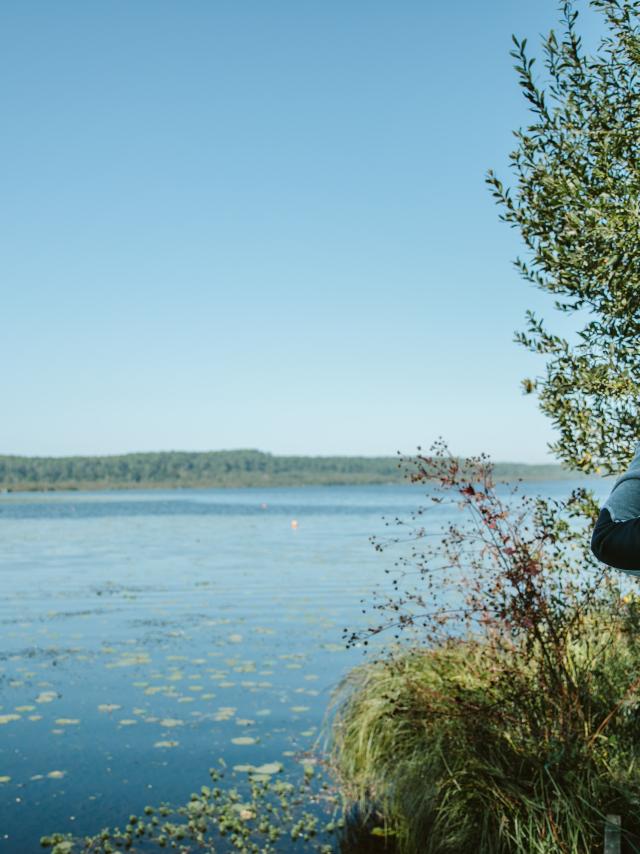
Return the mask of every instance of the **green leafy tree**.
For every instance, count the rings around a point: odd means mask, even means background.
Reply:
[[[536,79],[535,60],[527,55],[526,40],[513,39],[519,83],[533,115],[532,124],[515,132],[517,146],[509,158],[518,186],[507,189],[491,169],[486,179],[502,210],[500,218],[519,230],[529,256],[516,259],[515,264],[524,280],[555,296],[555,309],[574,318],[574,333],[566,336],[555,334],[536,313],[527,312],[527,330],[516,334],[517,342],[546,357],[544,376],[523,380],[524,391],[537,394],[541,409],[551,420],[559,436],[550,448],[563,463],[585,472],[615,472],[625,466],[640,435],[640,2],[636,0],[591,0],[590,5],[601,13],[605,32],[594,55],[586,55],[578,29],[578,13],[568,1],[561,6],[562,36],[552,30],[542,43],[546,73],[542,84]]]

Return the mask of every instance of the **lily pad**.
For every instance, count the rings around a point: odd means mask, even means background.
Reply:
[[[262,765],[255,768],[255,771],[260,774],[270,775],[278,773],[282,770],[283,767],[281,763],[276,761],[276,762],[267,763]]]

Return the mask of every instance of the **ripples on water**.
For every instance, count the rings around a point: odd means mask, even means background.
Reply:
[[[424,490],[403,485],[274,489],[147,491],[143,492],[18,494],[0,496],[0,633],[0,850],[18,854],[39,850],[39,836],[50,831],[93,833],[159,801],[183,802],[208,778],[208,769],[223,759],[228,766],[279,761],[293,775],[315,740],[332,689],[347,670],[363,659],[360,650],[345,650],[341,630],[362,620],[360,600],[385,580],[391,557],[375,552],[367,538],[389,532],[381,518],[407,514],[423,501]],[[564,497],[577,482],[531,484],[529,491]],[[443,506],[431,511],[433,522],[441,522],[451,510]]]

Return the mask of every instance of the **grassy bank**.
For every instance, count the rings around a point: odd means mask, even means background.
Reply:
[[[533,655],[517,645],[498,660],[494,646],[479,640],[455,640],[432,650],[416,649],[353,670],[336,693],[332,737],[332,763],[347,799],[378,818],[395,850],[404,854],[514,854],[574,854],[602,850],[603,821],[607,812],[622,815],[626,851],[640,851],[640,769],[637,758],[640,741],[640,699],[635,682],[640,672],[640,653],[637,630],[640,613],[637,600],[621,602],[619,608],[576,620],[566,646],[563,662],[548,662],[539,646]]]
[[[526,497],[514,489],[508,497],[495,489],[493,465],[485,458],[460,462],[436,446],[436,455],[411,460],[411,479],[431,486],[431,502],[458,507],[458,518],[427,528],[421,511],[398,523],[400,534],[379,543],[379,550],[394,549],[393,592],[373,600],[374,623],[351,633],[350,642],[364,644],[384,630],[409,633],[401,645],[395,641],[379,659],[359,666],[346,676],[335,693],[328,731],[332,766],[347,799],[400,854],[576,854],[602,851],[605,815],[622,815],[625,854],[640,849],[640,596],[620,593],[620,575],[595,562],[588,543],[599,507],[587,491],[576,488],[565,501]]]

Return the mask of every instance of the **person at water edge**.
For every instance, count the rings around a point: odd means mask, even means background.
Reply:
[[[633,575],[640,576],[640,441],[636,446],[633,458],[627,470],[615,482],[609,496],[603,504],[592,535],[591,548],[596,557],[605,564]]]

